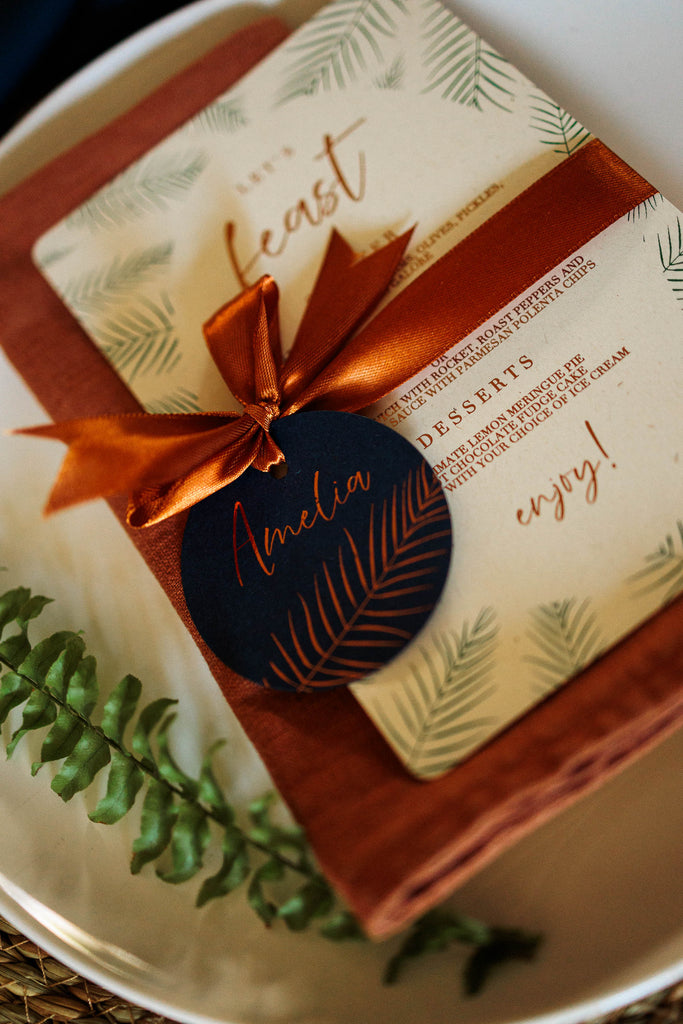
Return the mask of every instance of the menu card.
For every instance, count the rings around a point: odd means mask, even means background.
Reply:
[[[454,545],[447,587],[420,636],[381,671],[351,687],[355,696],[409,770],[425,779],[445,772],[569,680],[681,590],[683,531],[678,462],[683,430],[677,384],[681,369],[681,215],[658,194],[586,245],[367,414],[404,435],[432,464],[449,499]],[[268,272],[279,282],[283,346],[292,341],[333,226],[360,252],[369,252],[415,224],[414,239],[383,301],[389,302],[443,254],[588,140],[588,132],[440,3],[391,0],[373,5],[334,3],[323,9],[255,70],[39,239],[35,262],[141,403],[151,412],[241,409],[210,360],[201,326],[225,302]],[[512,263],[516,239],[501,238]]]

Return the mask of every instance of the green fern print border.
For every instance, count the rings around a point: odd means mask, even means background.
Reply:
[[[547,695],[599,657],[605,646],[600,630],[596,612],[592,609],[589,597],[581,603],[574,597],[541,605],[532,612],[532,625],[528,633],[536,652],[525,657],[525,661],[534,669],[536,679],[535,692],[542,696]],[[635,597],[659,592],[661,606],[665,606],[683,592],[683,520],[678,520],[674,531],[667,535],[655,550],[644,556],[645,565],[627,578],[627,585],[633,589]]]
[[[376,88],[384,90],[397,90],[401,88],[403,84],[406,72],[406,63],[404,55],[400,55],[393,60],[389,67],[374,79],[374,84]]]
[[[66,218],[66,225],[73,230],[86,228],[91,231],[116,228],[128,223],[137,221],[150,212],[165,211],[171,203],[181,200],[196,183],[210,160],[204,151],[193,151],[188,153],[174,153],[169,156],[163,153],[153,154],[150,158],[134,164],[97,193]]]
[[[434,639],[435,653],[422,649],[422,665],[412,667],[412,678],[404,680],[393,696],[391,710],[401,724],[398,730],[382,704],[371,705],[374,715],[411,770],[422,777],[436,776],[451,767],[458,755],[470,749],[480,736],[494,724],[492,716],[481,716],[477,710],[497,690],[491,676],[495,663],[495,653],[498,630],[493,609],[485,608],[479,613],[471,627],[466,621],[459,631]]]
[[[204,134],[233,134],[248,124],[248,119],[245,112],[243,98],[232,96],[227,98],[218,100],[203,109],[188,122],[187,128],[188,132],[198,132]]]
[[[105,266],[88,270],[67,281],[60,291],[63,300],[81,315],[96,314],[125,298],[142,286],[154,281],[157,275],[170,266],[174,247],[170,241],[134,251],[125,257],[117,256]]]
[[[635,589],[636,596],[652,593],[659,591],[661,595],[661,604],[666,605],[683,592],[683,520],[678,520],[675,530],[668,534],[655,550],[645,556],[645,566],[629,577],[628,581]]]
[[[666,234],[662,233],[658,234],[658,245],[659,257],[662,271],[673,291],[675,298],[679,303],[683,303],[683,225],[679,215],[676,219],[676,225],[667,227]]]
[[[135,306],[122,306],[111,315],[91,325],[92,334],[98,346],[119,375],[131,385],[141,373],[161,375],[171,373],[182,359],[180,344],[173,320],[175,311],[167,292],[161,292],[156,300],[151,300],[142,295],[138,296]]]
[[[480,110],[490,105],[510,113],[514,94],[512,90],[514,79],[508,70],[509,62],[489,46],[468,26],[436,0],[431,0],[426,6],[427,13],[421,29],[425,43],[423,62],[429,83],[422,91],[426,93],[437,91],[441,98]]]
[[[532,624],[527,634],[535,649],[535,653],[525,656],[524,661],[531,666],[536,678],[533,690],[537,695],[546,696],[579,672],[599,656],[604,647],[595,612],[591,610],[589,598],[579,603],[576,598],[569,598],[541,605],[532,612]]]
[[[321,90],[344,89],[366,71],[371,64],[382,65],[384,61],[383,45],[396,36],[399,16],[408,14],[405,0],[337,0],[334,4],[325,7],[309,20],[297,35],[296,41],[285,47],[285,53],[293,58],[285,73],[285,79],[277,97],[277,103],[284,103],[296,97],[314,94]]]
[[[591,133],[557,103],[544,95],[532,95],[531,100],[531,115],[530,126],[540,133],[542,144],[552,148],[555,153],[569,156],[590,139]]]
[[[131,384],[142,374],[166,375],[172,372],[183,358],[174,320],[175,311],[170,295],[162,289],[149,295],[140,289],[153,287],[158,275],[171,264],[174,244],[167,242],[136,251],[124,257],[117,256],[108,265],[81,273],[67,282],[61,292],[62,297],[82,321],[100,349],[126,383]]]
[[[628,212],[627,216],[627,220],[631,222],[636,222],[642,219],[647,220],[649,214],[655,212],[661,204],[662,198],[661,193],[655,193]]]
[[[160,414],[172,414],[201,412],[198,395],[189,389],[182,386],[178,387],[154,401],[146,403],[146,410],[151,413]]]

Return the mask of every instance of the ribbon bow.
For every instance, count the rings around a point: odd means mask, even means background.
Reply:
[[[286,459],[269,431],[275,419],[311,407],[351,411],[378,399],[406,378],[389,366],[379,372],[372,342],[365,346],[363,356],[355,360],[351,372],[339,355],[348,336],[374,307],[391,280],[412,233],[412,229],[361,260],[335,229],[287,361],[283,361],[279,330],[278,287],[268,275],[216,312],[203,327],[210,354],[229,388],[243,406],[243,412],[172,414],[133,413],[84,418],[32,428],[20,432],[63,441],[70,446],[44,511],[50,513],[79,502],[120,493],[130,494],[126,521],[133,527],[149,526],[187,508],[238,478],[250,466],[265,473]],[[328,383],[330,374],[341,384],[332,395]]]
[[[216,313],[203,328],[210,351],[229,388],[245,408],[242,413],[157,414],[139,413],[88,418],[18,431],[64,441],[70,446],[47,505],[46,513],[92,498],[129,493],[128,524],[137,527],[152,525],[192,505],[239,477],[250,465],[264,472],[285,460],[269,431],[274,419],[308,408],[347,411],[363,409],[391,392],[476,329],[578,249],[657,190],[597,140],[593,139],[526,189],[432,265],[357,333],[353,333],[386,290],[411,235],[409,231],[360,261],[340,235],[334,232],[288,359],[283,363],[279,333],[277,285],[267,276]]]

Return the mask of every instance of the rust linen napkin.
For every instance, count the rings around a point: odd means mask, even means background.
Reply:
[[[674,729],[683,719],[683,600],[673,603],[585,672],[456,769],[434,782],[419,782],[408,775],[350,694],[342,689],[299,697],[262,691],[240,679],[218,662],[196,634],[184,603],[179,571],[183,516],[130,535],[200,647],[218,683],[265,762],[281,794],[306,830],[323,870],[374,936],[387,935],[450,893],[455,886],[528,831],[588,791]],[[54,420],[140,408],[31,263],[30,249],[40,235],[119,171],[215,97],[286,36],[286,28],[270,18],[238,33],[103,129],[31,176],[0,202],[0,339],[11,360]],[[122,522],[126,503],[111,503]]]

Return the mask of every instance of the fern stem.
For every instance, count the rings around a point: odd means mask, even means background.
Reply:
[[[165,787],[181,799],[194,805],[209,819],[220,827],[223,823],[219,815],[179,786],[171,782],[163,776],[157,767],[144,760],[137,757],[123,745],[106,734],[102,728],[94,723],[90,719],[52,691],[18,670],[19,667],[0,653],[0,664],[25,680],[34,690],[42,693],[60,708],[98,735],[110,747],[132,762],[146,775]],[[240,829],[245,843],[272,859],[276,859],[282,866],[309,878],[316,877],[316,873],[308,864],[293,860],[275,848],[252,838],[246,831]]]
[[[197,900],[197,907],[235,890],[251,875],[247,895],[248,903],[267,926],[280,917],[291,931],[302,931],[316,918],[327,917],[319,933],[331,941],[366,938],[352,912],[336,909],[334,892],[323,875],[310,864],[304,838],[298,830],[282,829],[268,821],[268,810],[272,794],[251,803],[249,813],[255,829],[250,834],[233,822],[233,810],[211,772],[211,757],[218,744],[214,744],[206,755],[198,782],[186,775],[171,758],[166,736],[172,717],[159,724],[159,712],[174,701],[163,698],[146,706],[137,721],[143,732],[133,734],[144,739],[142,757],[138,757],[88,717],[98,697],[94,658],[89,657],[88,669],[79,680],[76,672],[85,665],[79,645],[69,646],[79,636],[66,630],[44,640],[52,662],[48,665],[44,647],[35,663],[42,682],[21,670],[32,650],[27,634],[29,621],[37,617],[49,599],[39,596],[32,598],[28,588],[17,588],[0,597],[0,637],[11,620],[19,625],[21,631],[0,646],[0,667],[15,677],[5,689],[6,675],[0,682],[4,697],[16,696],[16,678],[21,682],[19,704],[40,695],[42,707],[30,723],[24,711],[24,727],[16,731],[7,753],[24,733],[55,721],[41,712],[57,707],[85,728],[75,743],[87,736],[92,758],[91,736],[133,764],[141,777],[148,776],[148,794],[161,792],[152,788],[152,782],[184,801],[173,828],[173,837],[160,834],[133,851],[141,860],[136,870],[160,856],[182,824],[180,859],[174,855],[172,872],[156,872],[165,882],[182,883],[195,876],[211,838],[207,818],[223,829],[223,866],[217,874],[205,879]],[[475,992],[470,980],[476,975],[478,989],[488,971],[503,961],[521,955],[528,960],[538,944],[539,937],[490,927],[458,915],[429,912],[414,923],[403,947],[390,963],[388,982],[394,980],[405,959],[460,941],[474,947],[465,966],[466,991]],[[120,736],[130,720],[140,694],[140,680],[126,675],[105,706],[103,721]],[[263,883],[281,880],[284,867],[305,877],[305,883],[278,907],[264,892]],[[106,762],[101,759],[83,786],[80,779],[67,797],[67,785],[55,790],[66,800],[89,785]],[[157,745],[164,753],[163,769],[180,781],[176,784],[156,765],[149,739],[157,726]],[[269,858],[254,870],[241,854],[249,846]],[[75,679],[86,710],[81,711],[67,700]],[[281,844],[300,850],[298,862],[280,852]],[[40,765],[69,755],[41,752]],[[1,710],[0,725],[17,702],[9,701]],[[208,806],[193,794],[203,789]],[[62,653],[70,656],[58,665]],[[61,690],[56,693],[48,678]],[[56,664],[59,671],[49,677]],[[264,841],[254,837],[260,831]],[[195,859],[188,866],[188,855]],[[140,787],[136,783],[133,798]]]

